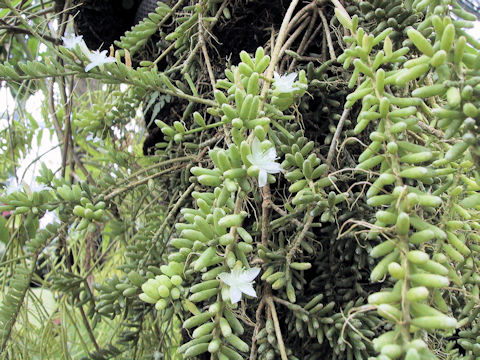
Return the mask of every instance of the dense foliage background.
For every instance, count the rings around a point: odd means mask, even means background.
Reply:
[[[0,353],[6,359],[187,359],[474,359],[480,356],[479,191],[480,43],[466,31],[476,19],[454,0],[285,1],[248,0],[108,1],[62,1],[0,0],[0,92],[10,99],[0,121],[1,240]],[[465,8],[475,10],[476,3],[469,1]]]

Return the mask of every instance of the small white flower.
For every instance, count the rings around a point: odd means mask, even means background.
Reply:
[[[63,42],[63,46],[68,49],[74,50],[78,47],[79,47],[81,51],[85,56],[89,57],[90,55],[90,51],[87,46],[83,39],[83,36],[75,36],[74,34],[70,34],[65,37],[62,37]]]
[[[259,172],[258,179],[259,187],[264,187],[267,183],[267,174],[273,174],[278,173],[282,170],[281,165],[275,162],[276,158],[277,159],[275,147],[268,148],[270,149],[264,151],[262,150],[260,141],[255,137],[253,141],[252,148],[252,153],[246,157],[253,165],[258,167],[260,171]]]
[[[297,90],[297,87],[294,87],[293,85],[295,81],[297,76],[297,72],[289,73],[291,74],[280,75],[276,72],[274,72],[274,77],[275,83],[274,81],[275,88],[278,92],[283,93],[288,93]]]
[[[256,293],[253,287],[253,281],[260,272],[260,268],[251,268],[247,270],[239,269],[235,269],[230,273],[223,273],[219,274],[219,278],[226,284],[230,287],[230,299],[232,304],[236,303],[240,301],[243,293],[249,296],[256,297]]]
[[[23,184],[19,184],[14,176],[12,176],[8,178],[5,184],[5,195],[8,195],[14,192],[21,191],[23,190]]]
[[[85,67],[85,71],[87,72],[93,68],[108,63],[116,62],[116,58],[112,57],[108,57],[106,56],[107,50],[103,50],[102,52],[98,51],[94,51],[90,53],[88,57],[89,57],[90,63]]]
[[[57,33],[58,27],[58,22],[57,20],[53,20],[53,21],[48,22],[48,27],[51,33],[55,35]]]
[[[39,229],[44,229],[47,225],[52,223],[58,220],[58,216],[56,212],[47,210],[44,215],[40,220],[39,218]]]
[[[73,34],[69,34],[69,35],[62,37],[63,43],[63,45],[65,48],[74,50],[75,49],[77,45],[81,47],[84,43],[83,36],[76,36]]]

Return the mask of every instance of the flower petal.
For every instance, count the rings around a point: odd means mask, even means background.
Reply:
[[[260,169],[259,176],[258,174],[258,179],[259,187],[262,187],[266,185],[267,183],[267,173],[264,169]]]
[[[89,71],[96,66],[97,66],[97,64],[92,62],[88,64],[85,68],[85,72],[88,72]]]
[[[253,157],[257,157],[262,154],[261,143],[257,137],[255,137],[252,143],[252,155]]]
[[[258,159],[254,156],[252,155],[254,154],[251,154],[247,155],[247,160],[254,165],[256,165],[258,163]]]
[[[249,296],[256,297],[257,297],[256,292],[252,285],[249,283],[247,284],[241,284],[239,287],[240,291]]]
[[[262,168],[268,173],[273,174],[281,172],[283,170],[280,164],[273,162],[270,163],[266,164],[267,165]]]
[[[112,57],[108,57],[103,61],[104,65],[106,63],[112,63],[117,61],[116,58]]]
[[[297,76],[297,73],[295,72],[288,74],[285,75],[285,80],[289,82],[290,84],[294,84],[293,83],[295,80]]]
[[[230,299],[232,303],[232,304],[236,303],[240,301],[242,296],[242,293],[240,289],[236,287],[230,287]]]
[[[68,49],[76,49],[74,48],[78,45],[80,45],[84,42],[83,40],[83,36],[76,36],[72,34],[71,35],[62,37],[63,42],[63,46]]]
[[[276,151],[274,147],[272,147],[268,149],[264,152],[264,157],[271,161],[275,161],[277,158]]]
[[[244,271],[241,276],[241,280],[243,281],[250,282],[254,280],[258,275],[259,274],[261,269],[259,268],[251,268]]]
[[[230,286],[232,286],[233,283],[232,274],[224,272],[218,275],[221,280],[226,284]]]

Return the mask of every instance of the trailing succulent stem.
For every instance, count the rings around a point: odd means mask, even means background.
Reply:
[[[476,42],[467,45],[467,40],[452,17],[449,2],[411,1],[405,4],[406,8],[424,11],[424,20],[406,31],[410,47],[395,49],[389,36],[394,29],[388,28],[374,37],[358,25],[359,19],[356,15],[352,18],[340,7],[336,8],[337,17],[351,33],[345,40],[351,45],[340,58],[346,68],[353,64],[354,70],[349,84],[354,90],[347,98],[346,108],[361,100],[362,104],[354,131],[358,135],[373,121],[376,127],[370,135],[371,143],[360,156],[356,169],[363,170],[380,169],[380,175],[372,177],[373,182],[367,192],[367,204],[379,209],[376,214],[375,231],[370,232],[368,240],[381,239],[380,243],[371,250],[371,256],[381,259],[370,275],[371,281],[379,281],[390,275],[393,280],[393,288],[369,295],[369,304],[375,305],[379,314],[394,324],[392,329],[374,340],[374,348],[381,353],[378,358],[398,358],[419,359],[433,356],[424,340],[423,331],[453,330],[460,324],[448,312],[441,294],[452,281],[458,286],[463,285],[455,272],[455,265],[466,261],[471,254],[468,244],[472,227],[467,223],[459,224],[476,216],[476,210],[470,212],[460,204],[454,204],[447,188],[461,177],[471,176],[472,159],[467,157],[461,164],[456,163],[475,142],[465,126],[477,112],[477,105],[470,102],[465,76],[474,66],[468,62],[469,50],[475,52]],[[450,139],[463,135],[462,139],[451,145],[438,143],[432,134],[426,134],[424,129],[433,123],[444,132],[441,137]],[[439,102],[432,107],[425,104],[424,100],[434,96],[446,96],[446,101]],[[430,215],[435,209],[444,210],[444,216],[436,217]],[[428,40],[421,32],[431,27],[434,29]],[[408,87],[411,96],[401,96],[403,87]],[[430,188],[436,181],[439,190],[419,191]],[[407,59],[411,51],[418,52],[418,57]],[[453,4],[457,14],[464,14],[457,4]],[[422,146],[415,143],[415,137],[424,139]]]
[[[33,86],[48,97],[43,121],[56,132],[63,161],[57,176],[43,164],[37,178],[40,188],[8,188],[2,196],[0,231],[6,249],[0,259],[5,297],[0,300],[1,354],[14,354],[29,325],[28,301],[34,279],[54,294],[61,313],[58,334],[51,329],[54,312],[40,317],[39,334],[56,334],[49,341],[67,357],[66,335],[75,334],[73,350],[88,358],[243,359],[390,359],[423,360],[440,358],[471,359],[480,356],[479,336],[480,170],[480,43],[465,31],[475,19],[453,0],[291,1],[194,1],[158,2],[155,10],[115,41],[109,53],[89,50],[81,37],[44,27],[34,3],[2,0],[0,40],[28,33],[24,40],[48,45],[41,62],[33,55],[5,62],[1,51],[0,77],[16,94],[28,93]],[[16,169],[19,156],[30,147],[17,139],[39,125],[27,115],[24,123],[9,119],[2,171]],[[222,35],[242,44],[258,41],[254,50],[236,48],[225,56],[217,41]],[[139,149],[139,120],[143,120],[152,140]],[[54,212],[59,221],[45,226],[38,221]],[[38,357],[45,356],[42,336],[40,349],[28,349]],[[36,274],[43,263],[46,274]]]

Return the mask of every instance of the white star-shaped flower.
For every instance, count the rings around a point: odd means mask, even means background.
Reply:
[[[289,73],[291,74],[280,75],[276,72],[274,72],[274,85],[276,90],[280,93],[288,93],[297,90],[297,89],[298,88],[293,85],[295,81],[297,76],[297,72]]]
[[[277,159],[275,147],[272,147],[264,151],[262,150],[260,141],[255,137],[253,141],[252,148],[252,153],[246,157],[253,165],[258,167],[260,171],[259,172],[258,179],[259,187],[264,187],[267,183],[267,174],[273,174],[278,173],[282,170],[281,165],[275,162],[276,158]]]
[[[62,37],[63,43],[63,45],[65,48],[74,50],[78,44],[78,46],[82,46],[82,44],[84,44],[83,36],[79,35],[80,36],[76,36],[73,34],[69,34],[69,35]]]
[[[7,179],[6,184],[5,190],[5,194],[8,195],[14,192],[21,191],[23,190],[23,185],[17,182],[16,178],[13,176],[12,176]]]
[[[107,50],[99,51],[98,50],[90,53],[88,57],[89,57],[90,63],[85,67],[85,71],[87,72],[93,68],[108,63],[116,62],[116,58],[112,57],[108,57],[106,56]]]
[[[79,47],[81,51],[84,55],[88,57],[90,55],[90,51],[87,46],[83,39],[83,36],[75,36],[74,34],[70,34],[65,37],[62,37],[63,42],[63,46],[68,49],[75,50]]]
[[[232,304],[236,303],[240,301],[243,293],[249,296],[256,297],[256,293],[252,285],[253,281],[260,272],[260,268],[251,268],[247,270],[239,269],[235,269],[230,273],[223,273],[219,274],[219,278],[226,284],[230,287],[230,299]]]

